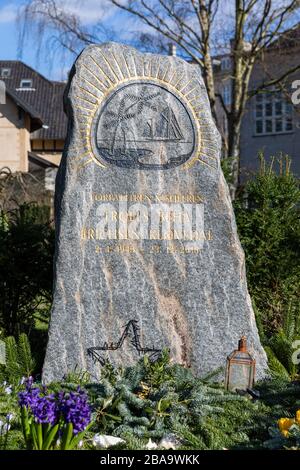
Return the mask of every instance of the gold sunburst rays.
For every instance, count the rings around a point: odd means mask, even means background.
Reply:
[[[110,85],[100,80],[98,76],[95,74],[93,70],[88,67],[87,66],[87,65],[83,63],[84,64],[82,64],[85,69],[97,82],[103,89],[104,94],[106,90],[109,89]],[[86,77],[84,75],[82,78],[87,81]]]
[[[79,133],[81,136],[81,138],[86,138],[86,142],[88,142],[87,133],[85,128],[83,128],[79,127]],[[88,125],[90,125],[89,122]]]
[[[214,152],[216,151],[218,147],[216,146],[217,147],[212,147],[206,144],[205,145],[205,149],[209,149],[207,150]],[[209,144],[211,144],[211,141],[208,141]]]
[[[201,154],[191,161],[186,162],[183,166],[184,169],[189,169],[197,162],[215,170],[217,170],[218,166],[215,166],[202,159],[207,156],[202,153]]]
[[[90,158],[84,162],[83,162],[78,165],[77,166],[77,170],[80,171],[80,170],[88,165],[94,161],[93,157]]]
[[[84,93],[89,95],[90,96],[91,96],[98,102],[101,97],[98,95],[92,92],[86,88],[79,85],[78,86]]]
[[[170,84],[172,84],[172,82],[175,77],[177,72],[176,71],[175,69],[172,74],[167,83]]]
[[[213,160],[217,160],[217,159],[214,154],[215,154],[216,151],[213,149],[206,147],[206,145],[203,145],[203,149],[205,150],[205,154],[206,153],[208,158],[212,158]]]
[[[132,78],[132,76],[130,72],[129,66],[127,60],[125,52],[123,52],[122,57],[123,57],[125,66],[127,73],[128,78]]]
[[[114,51],[112,50],[110,51],[116,65],[116,67],[118,70],[121,76],[121,80],[125,79],[126,78],[124,74],[116,57],[115,56]]]
[[[93,156],[90,150],[88,151],[82,151],[82,153],[76,157],[71,160],[71,165],[75,167],[73,168],[78,172],[83,168],[92,163],[93,159]]]
[[[102,95],[104,95],[105,91],[105,88],[104,91],[100,89],[99,90],[99,86],[97,86],[89,80],[84,76],[82,76],[81,79],[89,85],[87,86],[93,87],[91,88],[95,90]]]
[[[214,143],[214,142],[211,138],[210,136],[206,137],[203,137],[202,140],[203,144],[208,145],[208,146]],[[206,126],[206,130],[208,127],[209,126]],[[215,148],[214,150],[216,150]]]
[[[202,119],[204,116],[202,107],[197,108],[199,109],[195,108],[194,111],[195,109],[195,113],[197,117],[197,118]]]
[[[86,137],[86,134],[82,133],[80,133],[80,143],[84,149],[84,150],[91,151],[89,143],[89,141]]]
[[[87,60],[83,65],[86,73],[79,76],[82,80],[76,94],[77,103],[73,105],[81,114],[79,136],[82,151],[78,151],[78,170],[84,168],[93,162],[105,169],[108,165],[100,162],[96,154],[93,131],[95,127],[93,123],[98,115],[100,106],[104,103],[111,94],[115,90],[121,85],[136,82],[145,82],[149,80],[167,89],[180,98],[189,110],[195,124],[196,138],[194,156],[182,166],[182,169],[190,168],[197,162],[215,169],[219,161],[214,155],[214,149],[206,146],[207,139],[203,137],[203,131],[210,125],[203,111],[204,100],[199,95],[199,89],[201,82],[194,77],[187,80],[185,74],[181,73],[169,62],[165,62],[160,59],[155,61],[147,57],[140,57],[126,50],[119,54],[112,47],[106,55],[101,50],[87,56]]]
[[[216,166],[213,165],[211,161],[207,161],[203,159],[208,158],[210,157],[205,153],[201,153],[198,158],[200,163],[201,162],[202,162],[211,167],[215,169],[219,168],[218,167],[218,160],[216,159],[214,159],[214,162]]]
[[[184,92],[182,91],[184,90],[190,85],[194,83],[194,78],[190,79],[178,90],[182,93]],[[188,92],[183,93],[186,94],[184,95],[186,96],[188,95],[190,91]],[[195,88],[194,86],[193,88]]]
[[[148,61],[145,59],[144,58],[143,65],[143,77],[144,79],[147,75],[146,70],[147,72],[147,68],[149,65]]]
[[[209,155],[209,152],[208,154],[207,150],[205,146],[205,156],[211,160],[217,162],[218,160],[215,156]]]
[[[79,153],[81,154],[79,155],[73,159],[74,161],[79,162],[82,160],[83,160],[87,157],[91,157],[91,153],[90,150],[86,151],[83,150],[83,153]]]
[[[103,58],[104,61],[107,67],[111,72],[114,77],[117,83],[119,80],[119,78],[114,69],[103,53],[100,50],[99,52]]]
[[[141,76],[142,68],[143,70],[143,65],[140,59],[134,55],[133,56],[133,60],[135,68],[136,76]]]
[[[132,63],[133,64],[134,76],[137,77],[138,77],[137,66],[135,61],[135,57],[132,53],[131,55]]]
[[[185,74],[181,75],[174,85],[175,88],[179,90],[178,91],[180,90],[179,85],[185,77]]]
[[[193,103],[195,100],[198,104],[199,103],[201,99],[200,96],[196,95],[198,96],[195,96],[190,99],[189,100],[190,103]]]
[[[216,166],[215,166],[205,161],[203,158],[207,156],[203,154],[199,156],[197,161],[200,163],[205,165],[212,169],[217,170],[218,168],[217,164]]]
[[[159,63],[157,66],[157,60],[153,60],[155,59],[151,60],[150,65],[150,77],[156,79],[157,79],[157,75],[159,68]]]
[[[161,79],[164,82],[166,82],[166,79],[167,75],[171,68],[172,68],[170,63],[169,62],[164,73]]]
[[[97,104],[97,100],[92,101],[84,96],[76,95],[74,95],[75,99],[83,101],[89,103],[91,105],[95,106]]]
[[[112,85],[116,82],[114,82],[100,65],[98,61],[91,55],[89,55],[89,57],[94,63],[98,68],[103,76],[107,79],[110,84]]]
[[[92,115],[93,113],[93,109],[85,107],[85,106],[74,105],[73,107],[78,110],[84,113],[84,115]]]
[[[156,79],[160,79],[159,76],[160,69],[162,64],[161,65],[161,61],[159,58],[157,61],[157,68],[154,74],[153,75],[154,78]]]
[[[196,84],[194,87],[189,90],[185,93],[184,93],[186,97],[197,90],[198,88],[198,87]],[[186,84],[188,85],[186,85],[181,89],[185,89],[189,84]]]
[[[124,60],[125,65],[128,76],[128,78],[138,78],[138,76],[136,64],[134,58],[134,53],[133,55],[130,51],[127,55],[125,50],[122,55]]]
[[[165,70],[162,63],[160,62],[162,61],[159,61],[159,65],[158,66],[156,78],[162,80],[163,80],[163,77],[166,71]]]

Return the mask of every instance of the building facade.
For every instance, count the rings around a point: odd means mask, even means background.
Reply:
[[[0,170],[5,167],[12,172],[45,171],[45,177],[46,185],[54,177],[60,161],[67,129],[67,119],[63,110],[63,95],[66,83],[50,81],[21,61],[0,61],[0,78],[2,85],[2,98],[0,102]]]
[[[65,82],[50,81],[21,61],[0,61],[0,84],[5,87],[5,100],[0,98],[0,170],[4,167],[12,171],[30,172],[45,171],[45,184],[54,189],[54,179],[61,157],[67,130],[67,119],[63,109],[63,94],[66,86]],[[257,169],[259,164],[258,154],[262,152],[267,157],[285,154],[291,157],[293,171],[300,176],[300,106],[293,105],[291,98],[293,92],[292,83],[300,79],[300,71],[296,71],[280,83],[261,91],[248,100],[242,123],[240,154],[240,166],[241,182]],[[280,77],[300,63],[300,28],[296,27],[269,47],[255,64],[250,82],[250,90],[256,90],[261,84]],[[230,109],[232,98],[232,59],[230,54],[215,57],[214,62],[215,81],[217,92],[222,95],[224,104]],[[226,143],[227,123],[221,104],[217,102],[218,127]]]
[[[254,92],[263,84],[275,81],[280,77],[284,77],[280,82],[261,90],[248,100],[245,112],[243,116],[241,132],[240,159],[240,182],[247,178],[258,169],[259,163],[258,155],[263,153],[266,158],[288,155],[292,159],[291,168],[296,175],[300,176],[300,106],[293,102],[292,97],[295,90],[292,85],[300,78],[300,70],[291,73],[287,73],[295,68],[300,62],[300,27],[298,26],[282,36],[267,49],[256,62],[250,79],[249,90]],[[222,95],[224,104],[230,109],[232,98],[232,82],[231,78],[232,64],[231,54],[216,58],[215,75],[217,91]],[[226,141],[227,129],[226,117],[219,101],[217,111],[220,130]]]

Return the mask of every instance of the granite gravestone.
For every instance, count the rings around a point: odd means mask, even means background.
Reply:
[[[213,121],[205,87],[198,67],[178,58],[140,53],[132,48],[112,43],[99,46],[90,46],[84,50],[75,63],[71,72],[65,98],[65,105],[69,120],[68,136],[56,182],[56,243],[54,296],[48,344],[43,373],[44,382],[60,379],[75,368],[89,371],[94,379],[98,378],[101,365],[107,358],[116,365],[131,365],[144,352],[155,358],[163,348],[169,348],[173,361],[190,366],[199,375],[225,365],[226,355],[235,348],[240,337],[246,334],[250,348],[256,359],[258,376],[263,376],[266,365],[266,357],[260,342],[246,282],[244,256],[238,237],[230,197],[220,166],[220,138]]]

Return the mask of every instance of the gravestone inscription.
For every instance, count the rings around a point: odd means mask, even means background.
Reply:
[[[256,357],[258,376],[263,376],[266,368],[266,357],[260,342],[246,282],[244,256],[238,237],[230,197],[220,166],[220,137],[213,121],[205,87],[198,67],[177,58],[140,53],[132,48],[113,43],[90,46],[83,51],[72,68],[65,97],[65,106],[69,119],[68,136],[56,182],[56,242],[54,295],[48,344],[43,373],[44,382],[60,379],[68,372],[75,369],[88,370],[93,378],[99,378],[101,365],[107,359],[117,365],[130,365],[146,352],[155,358],[163,348],[168,348],[173,360],[189,366],[199,375],[225,365],[226,355],[232,351],[242,335],[247,335],[250,352]]]

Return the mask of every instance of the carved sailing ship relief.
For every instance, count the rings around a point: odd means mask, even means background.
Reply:
[[[195,144],[195,134],[192,121],[187,110],[182,102],[168,90],[158,85],[150,83],[146,85],[130,84],[117,91],[104,105],[98,120],[98,128],[96,146],[99,153],[105,161],[117,166],[128,168],[151,169],[167,169],[185,162],[192,154]],[[146,108],[147,113],[143,112]]]

